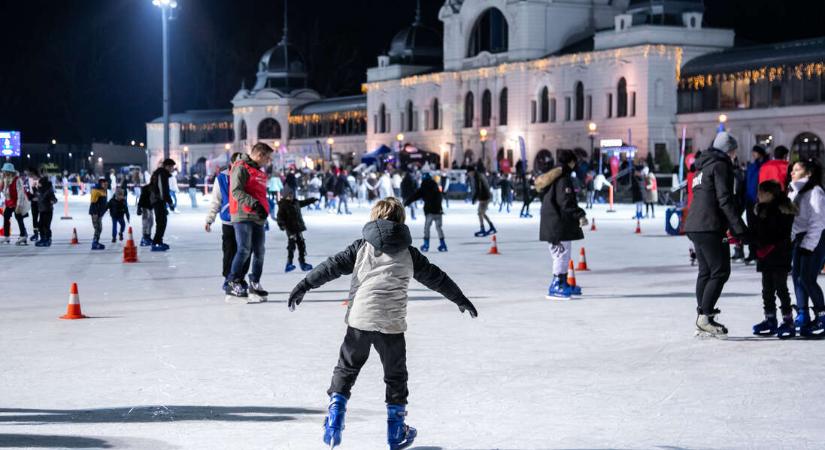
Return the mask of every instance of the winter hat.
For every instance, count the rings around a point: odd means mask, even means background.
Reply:
[[[766,158],[767,156],[767,152],[765,148],[759,145],[754,145],[751,152],[755,152],[759,154],[761,158]]]
[[[725,153],[733,151],[738,148],[738,144],[736,140],[729,134],[725,131],[720,131],[716,136],[713,142],[713,147]]]
[[[8,172],[12,173],[16,172],[15,168],[13,164],[9,162],[6,163],[2,165],[2,172]]]

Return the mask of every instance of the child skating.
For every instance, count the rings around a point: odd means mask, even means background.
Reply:
[[[347,402],[359,372],[367,360],[372,346],[376,348],[383,365],[386,386],[387,426],[387,437],[390,450],[401,450],[411,445],[417,434],[415,429],[405,424],[407,397],[406,347],[405,343],[407,294],[411,277],[457,304],[461,312],[468,311],[471,317],[477,317],[476,309],[452,280],[411,245],[411,236],[405,221],[404,207],[396,198],[388,198],[378,202],[371,212],[371,221],[364,226],[362,239],[357,240],[344,250],[319,265],[296,286],[290,295],[288,305],[291,311],[301,303],[306,292],[347,274],[353,274],[346,317],[347,331],[328,392],[330,396],[329,413],[324,423],[324,443],[332,448],[341,444]]]
[[[108,179],[101,177],[95,187],[91,191],[89,214],[91,218],[94,231],[93,241],[91,247],[92,250],[104,250],[105,246],[99,242],[102,231],[102,219],[108,209],[107,193],[108,183]]]
[[[130,223],[130,215],[127,202],[125,196],[125,190],[118,188],[114,197],[109,200],[108,209],[112,223],[112,243],[116,243],[118,239],[123,242],[123,235],[127,220]]]
[[[306,244],[302,234],[306,230],[306,226],[302,216],[301,208],[314,204],[319,199],[315,198],[311,198],[304,200],[297,200],[294,195],[292,189],[286,189],[282,198],[278,203],[277,223],[280,229],[286,232],[288,240],[288,256],[285,268],[285,272],[290,272],[295,270],[294,259],[294,253],[297,246],[299,254],[298,258],[300,266],[303,271],[310,271],[314,267],[306,262]]]

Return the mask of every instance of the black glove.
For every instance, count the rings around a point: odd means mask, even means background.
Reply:
[[[462,303],[458,305],[460,312],[463,313],[467,310],[472,318],[476,318],[478,315],[476,308],[474,306],[469,300],[465,299],[465,302]]]
[[[305,279],[296,285],[290,294],[288,301],[288,307],[290,311],[294,311],[296,307],[302,302],[304,296],[309,289],[309,286]]]
[[[269,216],[268,215],[265,208],[264,207],[261,203],[256,203],[254,207],[253,208],[253,212],[255,212],[261,219],[265,219]]]
[[[309,199],[310,203],[310,205],[315,203],[318,202],[319,199],[314,197]]]

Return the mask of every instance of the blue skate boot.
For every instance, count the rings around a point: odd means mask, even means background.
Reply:
[[[305,262],[299,262],[301,270],[305,272],[311,271],[313,268],[313,266],[312,265]]]
[[[170,247],[166,244],[163,243],[159,244],[152,244],[151,249],[152,252],[164,252],[168,250],[169,248]]]
[[[93,241],[91,245],[91,249],[94,250],[103,250],[105,249],[105,245],[101,244],[97,241]]]
[[[796,335],[796,328],[791,315],[783,316],[783,322],[777,329],[776,333],[779,339],[783,339],[794,338]]]
[[[765,320],[753,326],[753,334],[757,336],[772,336],[777,334],[778,327],[778,323],[775,314],[766,315]]]
[[[487,232],[486,232],[484,227],[482,226],[478,232],[474,233],[474,236],[477,237],[483,237],[487,236]]]
[[[324,423],[324,432],[323,441],[331,449],[341,444],[342,438],[342,433],[345,427],[345,420],[346,406],[348,399],[340,393],[333,393],[330,398],[330,403],[328,409],[329,413]]]
[[[296,268],[296,266],[291,262],[287,262],[285,268],[285,273],[288,273],[295,270]]]
[[[152,241],[149,237],[143,236],[140,242],[140,246],[143,247],[151,246],[152,245]]]
[[[440,243],[438,249],[439,252],[447,252],[448,250],[447,246],[444,239],[440,239],[439,241]]]
[[[572,294],[569,287],[566,283],[562,283],[559,277],[555,277],[550,285],[548,289],[548,293],[546,296],[547,299],[569,299]]]
[[[807,338],[820,338],[825,337],[825,312],[817,312],[817,317],[801,327],[800,330],[800,336]]]
[[[497,231],[495,227],[491,225],[489,230],[484,235],[484,236],[493,235],[497,233]]]
[[[429,248],[429,239],[424,239],[424,243],[423,244],[420,248],[421,252],[428,252]]]
[[[807,325],[810,321],[809,313],[807,309],[802,310],[797,308],[797,314],[794,323],[796,328],[801,330],[802,327]]]
[[[404,419],[407,414],[405,405],[397,404],[387,404],[387,411],[388,415],[387,424],[387,437],[390,450],[402,450],[412,445],[417,433],[416,429],[405,424]]]
[[[577,285],[575,286],[570,286],[567,282],[567,278],[566,274],[562,280],[561,280],[566,288],[570,291],[571,295],[577,296],[581,296],[582,295],[582,291],[581,287]]]

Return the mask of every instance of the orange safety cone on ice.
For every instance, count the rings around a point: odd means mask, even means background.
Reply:
[[[588,271],[590,270],[587,265],[585,248],[583,246],[580,250],[580,259],[577,267],[576,270],[581,271]],[[572,259],[571,262],[572,264]]]
[[[67,311],[65,315],[61,316],[60,319],[65,319],[70,320],[87,318],[87,316],[83,315],[81,311],[81,307],[79,299],[78,288],[77,283],[72,283],[70,291],[69,299],[67,307]]]
[[[73,245],[78,245],[79,243],[79,241],[77,235],[76,228],[73,228],[72,238],[70,244]]]
[[[497,245],[497,239],[495,234],[492,235],[492,241],[491,239],[492,244],[490,249],[488,252],[488,254],[498,255],[499,253]]]
[[[591,231],[597,231],[595,218],[593,218],[591,224],[590,232]]]
[[[576,278],[574,264],[572,258],[569,263],[567,280],[567,284],[572,287],[576,287]]]
[[[134,242],[132,228],[131,225],[128,229],[128,238],[123,250],[123,263],[133,263],[138,262],[137,253],[137,248]]]
[[[640,218],[639,220],[637,217],[637,222],[635,232],[635,234],[641,234]]]

